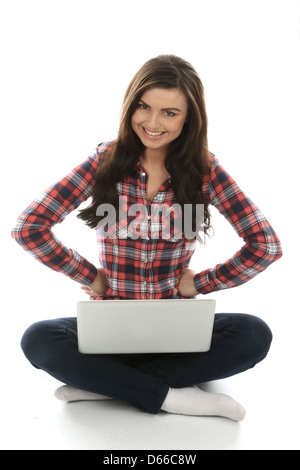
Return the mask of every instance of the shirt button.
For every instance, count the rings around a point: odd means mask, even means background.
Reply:
[[[151,215],[149,215],[147,217],[149,221],[151,219]]]
[[[146,176],[146,174],[147,173],[143,172],[142,171],[141,176]]]

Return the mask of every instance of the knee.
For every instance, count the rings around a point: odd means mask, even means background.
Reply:
[[[256,362],[258,362],[265,358],[268,353],[271,345],[273,336],[271,330],[267,324],[260,318],[252,315],[244,315],[238,320],[243,322],[243,333],[245,344],[245,348]]]
[[[40,321],[33,324],[27,328],[22,337],[21,342],[21,347],[25,356],[34,366],[39,367],[39,364],[43,356],[43,352],[48,342],[49,334],[49,326],[47,321]]]

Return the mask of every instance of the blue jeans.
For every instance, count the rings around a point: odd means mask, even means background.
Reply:
[[[144,354],[120,354],[98,355],[82,354],[78,352],[77,335],[77,319],[70,317],[36,322],[25,331],[21,343],[24,354],[35,367],[43,370],[60,381],[74,387],[125,401],[133,406],[149,413],[158,413],[170,387],[179,388],[228,377],[242,372],[254,366],[267,355],[272,339],[272,334],[267,324],[257,317],[245,314],[231,314],[216,314],[215,318],[211,348],[209,352],[199,353]]]

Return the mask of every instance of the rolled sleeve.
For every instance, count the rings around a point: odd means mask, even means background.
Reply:
[[[203,185],[203,191],[209,201],[226,219],[231,225],[237,234],[245,241],[241,249],[225,262],[217,265],[213,269],[208,269],[196,274],[194,278],[194,284],[198,293],[205,294],[218,290],[239,286],[253,278],[282,256],[282,248],[278,236],[262,212],[245,194],[229,174],[224,169],[213,154],[212,169],[209,175],[207,175]]]
[[[67,248],[55,235],[52,230],[55,224],[63,222],[66,216],[91,196],[95,182],[95,176],[103,151],[103,145],[97,147],[96,152],[75,168],[67,175],[42,193],[40,197],[36,199],[20,214],[14,227],[11,232],[12,236],[23,249],[28,252],[37,260],[55,271],[60,272],[83,285],[88,285],[93,282],[97,274],[97,268],[73,249]]]

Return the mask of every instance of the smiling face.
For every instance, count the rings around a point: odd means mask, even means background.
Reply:
[[[181,133],[187,117],[188,109],[187,101],[183,93],[177,89],[149,88],[142,96],[135,111],[132,116],[131,120],[131,124],[134,131],[138,136],[146,148],[159,151],[164,150],[166,151],[169,143],[176,139]]]

